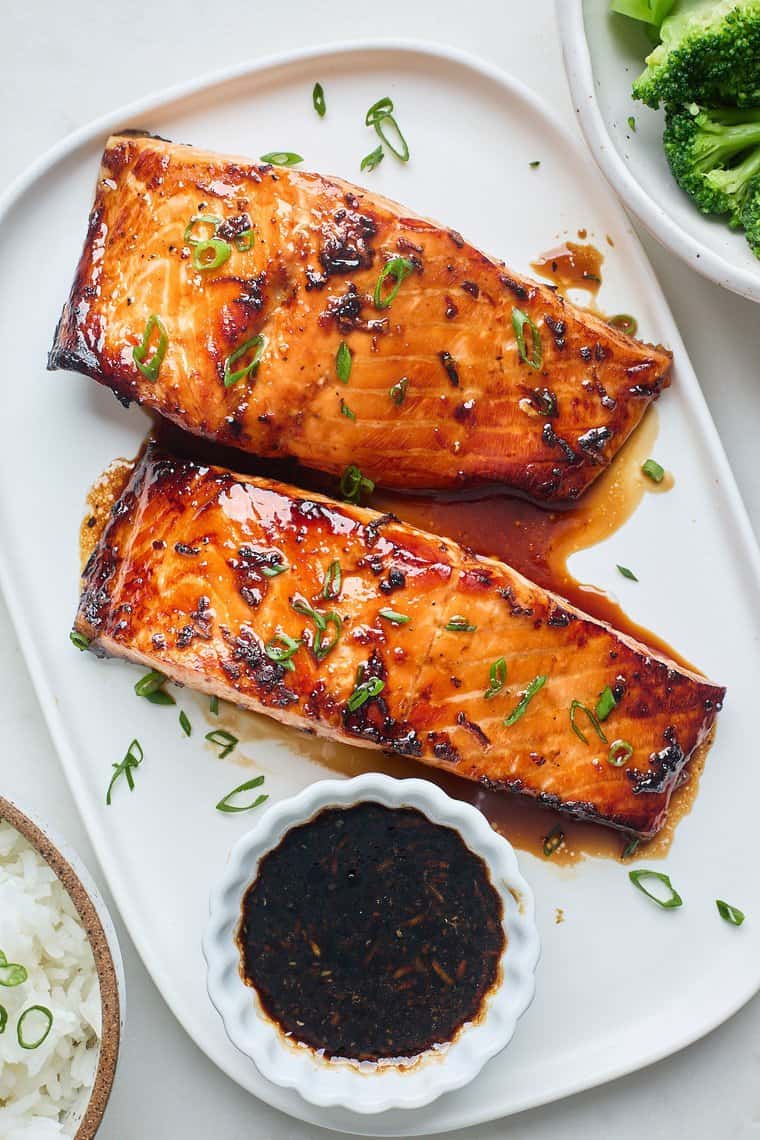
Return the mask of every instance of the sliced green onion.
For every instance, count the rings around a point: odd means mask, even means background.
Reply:
[[[352,352],[347,344],[344,340],[337,349],[335,366],[337,376],[340,382],[344,384],[348,384],[352,368]]]
[[[219,759],[223,759],[232,752],[238,743],[238,738],[226,730],[222,729],[217,729],[210,732],[205,735],[205,740],[218,746],[220,750],[218,754]]]
[[[134,362],[141,373],[153,383],[157,380],[169,343],[167,330],[162,320],[156,314],[150,314],[140,344],[133,347],[132,353]],[[158,342],[151,358],[146,363],[147,356],[152,335],[155,329],[158,333]]]
[[[360,170],[371,172],[380,164],[384,157],[384,152],[382,146],[380,145],[362,158],[360,165]]]
[[[278,562],[276,563],[262,563],[257,568],[266,578],[273,578],[281,574],[290,569],[289,565],[283,562]]]
[[[2,1005],[0,1005],[0,1034],[4,1033],[7,1025],[8,1018],[8,1014],[6,1008]]]
[[[192,262],[195,269],[202,272],[217,269],[228,260],[232,252],[232,247],[227,241],[217,238],[212,238],[197,243],[194,248]]]
[[[255,375],[258,369],[265,344],[265,339],[262,334],[258,334],[247,340],[225,360],[223,380],[224,387],[228,388],[234,385],[242,379]],[[253,355],[248,363],[237,371],[232,371],[232,365],[252,351]]]
[[[658,484],[662,482],[665,474],[664,468],[656,461],[650,458],[645,461],[641,468],[642,473],[649,479]]]
[[[230,801],[233,797],[242,792],[251,790],[260,786],[264,781],[265,777],[260,775],[243,783],[224,796],[216,805],[216,810],[227,813],[237,813],[249,811],[259,806],[269,798],[266,794],[259,795],[251,803],[240,805],[233,805]]]
[[[581,702],[577,700],[572,700],[569,711],[569,717],[573,731],[584,744],[589,744],[586,735],[576,723],[575,717],[578,710],[582,711],[586,715],[601,741],[608,743],[607,739],[594,712]]]
[[[72,630],[69,635],[71,643],[78,649],[82,651],[86,650],[89,646],[89,640],[77,631],[76,630]]]
[[[16,963],[9,963],[6,961],[0,965],[0,986],[8,988],[13,988],[26,982],[28,978],[28,971],[23,965]]]
[[[180,710],[179,717],[179,723],[184,733],[187,737],[190,737],[192,733],[192,728],[190,720],[184,710]]]
[[[378,135],[393,154],[402,162],[408,162],[410,155],[409,146],[393,114],[386,114],[377,118],[373,124]],[[392,130],[391,138],[385,132],[386,124],[390,126]],[[395,139],[392,135],[395,131]]]
[[[318,628],[313,647],[314,654],[320,662],[335,648],[340,638],[342,630],[342,621],[339,615],[334,611],[330,611],[324,615],[324,628]],[[332,626],[334,633],[331,640],[325,640],[325,636],[330,626]]]
[[[390,392],[391,399],[395,404],[399,405],[403,404],[407,393],[408,383],[408,377],[402,377],[398,382],[391,387]]]
[[[634,116],[629,116],[627,120],[628,125],[632,132],[636,133],[636,121]]]
[[[621,858],[625,859],[633,855],[639,846],[640,842],[639,838],[631,838],[622,851]]]
[[[610,746],[608,757],[608,762],[615,767],[620,767],[624,766],[633,754],[634,750],[632,745],[626,740],[619,739],[612,742]]]
[[[209,710],[212,715],[218,715],[219,711],[219,697],[215,695],[210,697]]]
[[[411,620],[410,616],[402,614],[388,608],[384,608],[378,612],[378,616],[395,625],[402,625],[406,624]]]
[[[629,314],[621,314],[614,315],[607,320],[607,324],[630,336],[635,336],[638,328],[638,323],[635,317]]]
[[[340,492],[346,501],[358,504],[363,494],[370,494],[374,491],[375,483],[367,477],[363,476],[359,468],[352,463],[344,471],[340,480]]]
[[[544,840],[543,847],[543,852],[546,857],[551,857],[559,848],[564,842],[565,836],[560,826],[556,825],[547,835]]]
[[[343,399],[341,399],[340,406],[340,411],[342,416],[349,419],[354,422],[356,421],[356,415],[351,408],[347,405]]]
[[[111,766],[115,770],[107,789],[106,804],[110,807],[112,791],[115,783],[121,776],[125,777],[130,793],[135,788],[133,772],[142,762],[144,758],[143,750],[137,739],[133,739],[122,761]]]
[[[255,241],[255,234],[253,229],[249,228],[234,237],[233,241],[238,251],[242,252],[246,252],[253,248]]]
[[[629,879],[638,889],[659,906],[664,909],[673,909],[681,906],[683,902],[682,898],[674,888],[668,875],[663,873],[645,869],[638,869],[629,872]],[[670,892],[670,897],[664,900],[648,889],[644,884],[647,880],[654,880],[664,883]]]
[[[322,597],[327,600],[332,600],[338,598],[341,592],[342,586],[342,569],[339,561],[335,559],[328,567],[324,577],[322,592]]]
[[[27,1050],[34,1050],[43,1044],[51,1030],[54,1018],[52,1013],[49,1008],[39,1005],[32,1005],[23,1011],[18,1020],[17,1025],[17,1038],[20,1048]],[[23,1026],[28,1016],[33,1013],[40,1013],[45,1019],[46,1023],[44,1028],[35,1040],[27,1040],[23,1035]]]
[[[312,98],[313,106],[318,115],[322,118],[326,112],[326,104],[324,90],[320,82],[316,82],[313,87]]]
[[[294,152],[286,152],[270,152],[260,157],[260,161],[267,164],[282,166],[293,166],[303,162],[303,157]]]
[[[296,599],[295,601],[291,601],[291,605],[295,612],[312,620],[319,631],[324,631],[326,627],[325,617],[306,602],[301,599]]]
[[[518,308],[512,308],[512,323],[517,343],[519,355],[522,361],[535,370],[540,369],[543,358],[542,343],[539,331],[532,319],[523,311]],[[530,329],[532,338],[532,346],[530,358],[528,354],[525,339],[525,325]]]
[[[135,693],[140,697],[146,697],[161,688],[167,679],[166,675],[157,670],[152,670],[143,676],[134,686]]]
[[[184,231],[183,238],[184,245],[196,245],[205,239],[193,236],[193,231],[197,225],[212,225],[212,236],[215,235],[218,226],[222,224],[223,220],[220,216],[202,214],[192,216]]]
[[[365,118],[365,125],[370,126],[374,126],[377,120],[392,113],[394,109],[394,105],[390,97],[383,97],[372,105],[366,113]]]
[[[474,632],[478,627],[470,623],[466,617],[461,615],[454,615],[445,625],[445,630],[452,632]]]
[[[599,696],[596,707],[596,719],[601,722],[605,721],[617,705],[617,701],[609,684],[604,689]]]
[[[288,671],[294,671],[295,667],[292,658],[302,643],[299,639],[294,639],[283,633],[278,633],[265,644],[265,651],[268,658]]]
[[[530,683],[524,692],[518,704],[509,716],[505,718],[504,723],[505,727],[510,727],[520,719],[526,711],[529,704],[533,698],[545,683],[547,679],[547,675],[539,675]]]
[[[624,578],[637,582],[639,581],[633,571],[628,568],[621,565],[617,564],[617,568],[620,573]]]
[[[540,160],[534,160],[529,162],[529,167],[533,169],[540,167]]]
[[[409,259],[398,256],[390,259],[386,262],[381,271],[374,289],[374,303],[377,308],[383,310],[389,308],[396,297],[403,281],[414,272],[414,265]],[[383,295],[383,287],[387,277],[392,277],[394,281],[393,286],[388,294]]]
[[[354,712],[361,707],[370,699],[375,697],[384,690],[385,684],[381,678],[376,677],[372,677],[357,684],[357,685],[348,699],[347,706],[350,712]]]
[[[175,698],[168,692],[162,689],[159,689],[146,695],[145,699],[150,703],[160,706],[172,706],[176,704]]]
[[[722,900],[716,900],[716,907],[722,919],[735,926],[741,926],[745,919],[744,912]]]
[[[507,669],[506,662],[504,657],[500,657],[493,662],[489,670],[489,686],[484,695],[486,700],[492,699],[500,693],[506,684],[507,674]]]

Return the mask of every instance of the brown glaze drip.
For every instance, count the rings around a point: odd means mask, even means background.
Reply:
[[[603,256],[597,248],[590,244],[579,244],[568,240],[561,245],[540,255],[531,265],[535,272],[554,283],[563,291],[571,289],[582,289],[594,296],[598,293],[601,283],[601,268]],[[579,236],[585,236],[585,231],[579,231]]]

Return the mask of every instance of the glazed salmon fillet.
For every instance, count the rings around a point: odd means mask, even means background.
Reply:
[[[80,371],[112,389],[121,400],[142,403],[194,434],[265,457],[289,457],[333,475],[354,464],[377,483],[391,487],[434,488],[496,481],[539,501],[575,500],[606,467],[670,378],[671,356],[666,350],[638,342],[469,245],[458,233],[411,214],[399,205],[336,178],[229,158],[154,138],[117,135],[106,145],[82,257],[49,354],[49,367]]]
[[[709,735],[725,689],[653,653],[531,582],[503,563],[471,554],[451,541],[421,532],[376,511],[337,502],[283,484],[175,458],[150,441],[137,463],[86,566],[75,628],[97,653],[121,656],[159,670],[176,681],[308,731],[409,756],[496,789],[526,794],[563,811],[648,838],[665,822],[669,799],[693,750]]]

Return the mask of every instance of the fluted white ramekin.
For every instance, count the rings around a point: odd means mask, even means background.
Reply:
[[[210,899],[210,917],[203,940],[209,994],[233,1043],[273,1083],[297,1090],[307,1101],[322,1107],[340,1106],[359,1113],[378,1113],[393,1108],[418,1108],[431,1102],[444,1093],[464,1086],[511,1040],[518,1020],[533,999],[535,969],[540,951],[532,892],[521,875],[512,846],[492,829],[478,809],[450,797],[433,784],[419,779],[398,780],[379,774],[366,774],[353,779],[321,781],[268,809],[232,849],[227,866]],[[360,1066],[347,1061],[325,1059],[306,1046],[287,1037],[262,1010],[255,989],[243,983],[236,940],[244,894],[257,875],[259,860],[277,845],[289,829],[307,821],[325,808],[350,806],[363,802],[375,802],[390,808],[407,807],[419,809],[430,821],[457,829],[467,847],[483,859],[502,902],[506,945],[499,963],[498,980],[486,998],[485,1009],[477,1021],[463,1026],[451,1044],[425,1053],[411,1065]]]

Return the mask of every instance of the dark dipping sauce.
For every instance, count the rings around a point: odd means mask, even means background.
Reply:
[[[496,984],[505,937],[502,925],[502,904],[482,859],[469,850],[456,830],[433,823],[416,809],[391,809],[367,801],[351,808],[322,810],[313,820],[289,830],[278,846],[261,860],[257,877],[244,896],[238,939],[242,975],[257,991],[263,1010],[285,1033],[328,1056],[365,1061],[415,1057],[431,1047],[451,1041],[462,1026],[478,1017],[488,991]]]

